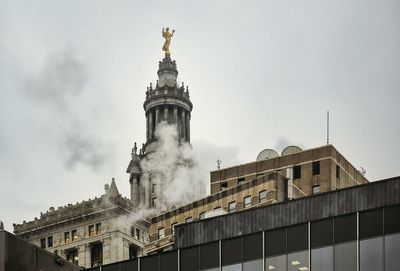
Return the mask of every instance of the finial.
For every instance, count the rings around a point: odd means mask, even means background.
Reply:
[[[159,87],[159,80],[157,80],[156,85],[156,87]]]
[[[137,146],[136,142],[134,142],[134,146],[133,151],[136,155],[137,153]]]
[[[184,88],[184,82],[182,82],[182,86],[180,87]]]
[[[152,82],[150,82],[150,90],[153,90]]]

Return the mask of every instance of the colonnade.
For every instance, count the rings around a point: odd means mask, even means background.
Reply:
[[[169,122],[167,123],[172,124],[178,125],[177,126],[179,137],[185,141],[190,141],[190,113],[185,109],[181,107],[177,106],[170,106],[162,106],[155,108],[150,109],[146,114],[146,130],[147,132],[146,137],[148,142],[154,139],[154,134],[157,124],[163,121]]]

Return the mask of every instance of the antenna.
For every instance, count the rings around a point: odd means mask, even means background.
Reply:
[[[217,169],[220,170],[220,166],[222,161],[219,159],[217,159]]]
[[[327,112],[327,145],[329,145],[329,109]]]

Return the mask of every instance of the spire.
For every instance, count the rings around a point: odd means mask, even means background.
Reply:
[[[114,196],[115,196],[119,195],[119,191],[118,190],[115,182],[115,178],[112,178],[112,181],[110,186],[108,190],[109,195]]]

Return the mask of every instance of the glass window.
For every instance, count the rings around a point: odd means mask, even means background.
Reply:
[[[287,261],[288,271],[305,271],[309,270],[308,255],[308,251],[303,251],[299,252],[293,253],[288,254],[287,259]]]
[[[286,253],[286,229],[284,228],[265,232],[265,252],[266,256],[269,256],[282,254]]]
[[[155,207],[157,206],[157,198],[155,197],[153,198],[152,199],[152,206]]]
[[[385,234],[388,234],[400,232],[400,205],[396,205],[396,206],[385,207],[384,212],[384,226]]]
[[[225,266],[231,265],[242,261],[242,240],[239,236],[239,238],[236,238],[224,240],[221,241],[221,263],[224,267]],[[230,269],[225,269],[228,270],[232,270]]]
[[[197,246],[195,247],[194,247],[183,249],[180,250],[180,258],[179,256],[180,262],[180,270],[185,271],[195,271],[199,270],[199,247]]]
[[[339,165],[336,165],[336,178],[339,179],[340,179],[340,169]]]
[[[262,271],[263,269],[263,260],[261,259],[258,260],[245,262],[243,264],[243,271]]]
[[[219,266],[219,242],[215,242],[206,244],[200,246],[200,269],[202,270],[206,270],[211,268],[215,268]],[[215,269],[218,270],[219,268]]]
[[[311,269],[314,271],[333,271],[334,269],[333,256],[333,250],[334,252],[333,246],[327,246],[329,247],[324,247],[316,249],[312,249],[311,252]]]
[[[245,177],[240,177],[242,178],[238,178],[238,183],[239,185],[244,183],[245,181]]]
[[[165,229],[163,228],[159,228],[158,231],[158,237],[159,239],[165,237]]]
[[[379,237],[377,238],[373,238],[360,241],[360,271],[383,271],[383,237]]]
[[[316,222],[311,222],[311,233],[310,231],[311,237],[311,248],[315,248],[330,245],[333,243],[333,219],[323,219],[325,220],[314,221]]]
[[[313,194],[317,194],[320,193],[320,185],[315,185],[313,186],[312,187],[312,192]]]
[[[357,217],[356,213],[351,215],[347,215],[334,218],[334,242],[337,243],[343,242],[352,241],[357,239]]]
[[[72,229],[71,234],[72,241],[76,241],[78,239],[77,230],[73,230]]]
[[[293,178],[294,180],[302,178],[301,177],[301,165],[296,165],[298,166],[294,166],[293,169]]]
[[[185,219],[185,222],[188,223],[193,221],[193,218],[191,217],[189,217]]]
[[[377,236],[383,234],[383,209],[377,209],[375,210],[360,212],[359,215],[360,230],[359,233],[360,239]]]
[[[70,232],[65,232],[64,235],[64,239],[65,243],[69,242],[70,240]]]
[[[257,259],[259,259],[263,257],[263,236],[262,232],[260,233],[259,233],[243,236],[242,240],[243,252],[243,261],[247,261]]]
[[[152,186],[152,193],[156,193],[156,184],[153,183]]]
[[[160,255],[160,270],[163,271],[177,271],[178,269],[178,253],[177,251],[173,251],[171,252],[165,252]]]
[[[199,218],[202,219],[206,218],[205,217],[206,212],[203,212],[199,214]]]
[[[53,237],[51,236],[49,237],[47,237],[47,247],[53,247]]]
[[[308,248],[308,224],[300,224],[300,225],[288,227],[287,230],[287,251],[290,252],[299,250],[303,250]]]
[[[240,263],[238,264],[231,265],[227,266],[223,266],[222,268],[222,271],[241,271],[242,269],[242,264]]]
[[[222,184],[221,182],[221,189],[223,190],[228,188],[228,183],[227,182],[223,182]]]
[[[266,258],[266,271],[271,271],[269,270],[278,271],[286,271],[286,267],[287,263],[286,259],[286,255],[282,255],[278,256]]]
[[[228,205],[228,211],[231,212],[235,212],[236,210],[236,201],[232,201],[234,202],[230,202]]]
[[[140,237],[140,229],[136,228],[135,231],[135,235],[136,239],[138,239],[139,241]]]
[[[40,239],[40,247],[43,249],[47,248],[46,247],[46,240],[47,239],[44,238]]]
[[[248,196],[244,197],[244,201],[243,199],[244,204],[244,208],[247,208],[251,206],[251,196]]]
[[[357,270],[357,242],[350,242],[346,243],[343,243],[335,245],[334,248],[335,257],[334,261],[335,265],[335,270],[337,271],[350,270]]]
[[[267,190],[262,190],[264,191],[260,191],[259,194],[259,202],[264,202],[267,198]]]
[[[94,225],[90,225],[88,228],[89,232],[89,236],[94,236]]]
[[[400,234],[397,234],[393,235],[385,236],[385,270],[388,271],[394,271],[399,270],[400,264],[400,259],[399,255],[400,249]]]
[[[320,161],[314,161],[312,164],[312,172],[314,176],[317,175],[321,174],[320,173]]]

